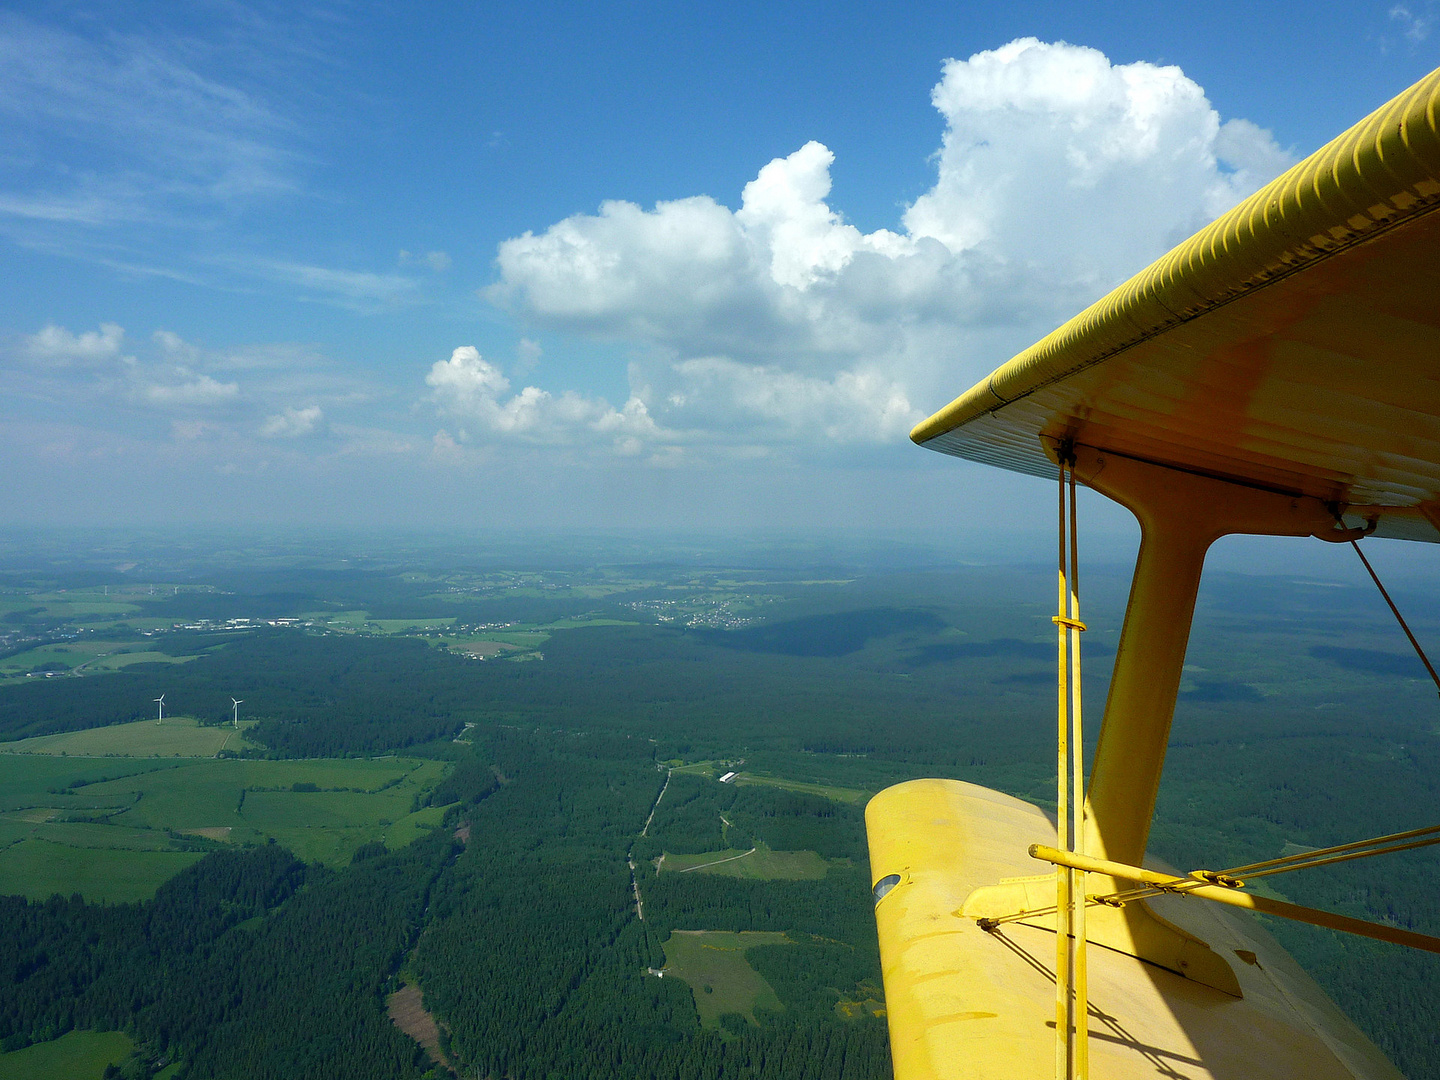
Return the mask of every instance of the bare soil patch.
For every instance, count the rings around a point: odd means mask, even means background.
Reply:
[[[387,1011],[393,1023],[403,1032],[412,1038],[424,1049],[431,1061],[453,1072],[454,1068],[442,1051],[439,1040],[439,1031],[436,1021],[423,1007],[421,990],[418,986],[407,985],[387,998]]]

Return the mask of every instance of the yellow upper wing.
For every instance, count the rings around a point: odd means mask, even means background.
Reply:
[[[912,440],[935,450],[1048,477],[1053,470],[1038,437],[1063,438],[1164,465],[1349,506],[1351,518],[1378,517],[1380,534],[1440,542],[1440,212],[1440,74],[1437,70],[999,369],[913,430]]]

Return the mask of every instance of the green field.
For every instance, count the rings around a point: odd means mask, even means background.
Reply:
[[[813,851],[773,851],[761,844],[752,850],[746,851],[732,849],[698,854],[666,854],[659,868],[664,872],[717,874],[723,876],[756,880],[816,880],[824,877],[828,868],[826,860]]]
[[[131,902],[149,898],[162,883],[203,856],[200,852],[84,848],[42,839],[27,839],[0,850],[0,880],[6,893],[23,895],[31,899],[44,899],[54,894],[68,895],[78,892],[91,901],[109,903]]]
[[[48,664],[61,664],[70,670],[92,661],[101,654],[116,651],[119,647],[113,642],[85,641],[41,646],[0,659],[0,675],[9,676],[20,675]]]
[[[763,774],[741,772],[730,782],[739,785],[763,785],[806,794],[811,794],[850,804],[858,804],[867,800],[879,787],[868,791],[858,788],[795,780]],[[673,760],[667,763],[674,773],[698,775],[716,779],[734,767],[723,762],[709,761],[684,762]]]
[[[274,839],[305,860],[344,866],[361,844],[380,839],[393,849],[403,846],[441,822],[443,807],[426,807],[412,813],[415,798],[438,783],[446,767],[442,762],[395,758],[282,761],[211,759],[179,763],[141,759],[0,755],[0,890],[39,899],[78,892],[95,901],[118,902],[147,898],[166,879],[200,857],[209,843],[260,844]]]
[[[413,630],[439,630],[448,629],[455,621],[454,616],[424,619],[385,619],[371,620],[370,625],[378,627],[384,634],[395,634]]]
[[[243,734],[251,722],[243,722],[239,730],[231,726],[205,726],[190,717],[176,716],[159,723],[154,719],[36,737],[9,743],[0,743],[0,753],[62,755],[81,757],[125,756],[133,757],[213,757],[222,750],[240,751],[252,747]]]
[[[788,780],[775,777],[741,773],[732,782],[738,785],[765,785],[801,793],[812,794],[842,802],[857,804],[867,800],[872,793],[858,789]]]
[[[745,956],[745,949],[763,945],[787,944],[789,940],[785,934],[772,932],[687,931],[675,930],[664,944],[666,976],[679,978],[691,987],[702,1026],[718,1030],[720,1016],[736,1012],[756,1024],[755,1009],[760,1008],[778,1012],[783,1008],[773,988],[751,966]]]
[[[133,1045],[129,1037],[119,1032],[72,1031],[57,1040],[35,1044],[20,1050],[0,1054],[0,1075],[7,1080],[100,1080],[107,1066],[124,1061],[131,1053]]]
[[[114,798],[97,799],[86,785],[101,781],[178,768],[191,763],[172,759],[89,758],[64,758],[56,756],[0,754],[0,815],[9,812],[26,812],[38,820],[69,812],[85,812],[114,805]]]
[[[183,663],[193,660],[195,656],[175,656],[153,650],[153,641],[146,639],[131,641],[97,640],[91,639],[44,645],[0,659],[0,677],[19,678],[48,667],[66,674],[91,674],[119,670],[135,663]]]

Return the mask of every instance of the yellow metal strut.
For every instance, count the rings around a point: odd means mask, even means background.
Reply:
[[[1080,633],[1087,629],[1079,616],[1078,531],[1074,450],[1064,445],[1056,452],[1059,465],[1058,502],[1058,613],[1052,620],[1057,626],[1057,836],[1069,851],[1084,860],[1085,849],[1085,802]],[[1087,940],[1084,868],[1073,863],[1057,864],[1056,1011],[1056,1080],[1087,1080],[1089,1073]]]

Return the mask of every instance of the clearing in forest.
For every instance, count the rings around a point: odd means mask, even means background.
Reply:
[[[252,723],[244,720],[238,730],[229,724],[221,726],[206,726],[189,717],[167,717],[160,724],[154,719],[41,736],[0,744],[0,753],[63,755],[74,757],[214,757],[223,749],[238,751],[253,747],[245,738],[245,729]]]
[[[119,902],[148,898],[160,884],[200,857],[208,843],[261,844],[273,839],[304,860],[344,866],[363,843],[380,840],[394,851],[441,824],[445,810],[437,805],[413,809],[445,774],[444,762],[400,758],[295,760],[89,758],[0,754],[0,894],[20,894],[37,900],[78,891],[90,901]]]
[[[444,1053],[440,1043],[438,1025],[432,1016],[424,1009],[421,989],[414,985],[406,985],[386,998],[387,1012],[394,1025],[418,1043],[426,1053],[431,1061],[453,1072],[453,1067]]]
[[[660,868],[662,872],[714,874],[753,880],[816,880],[824,877],[828,868],[826,860],[813,851],[774,851],[762,844],[748,851],[732,849],[698,854],[681,854],[665,853]]]
[[[852,804],[859,804],[867,800],[873,792],[839,786],[804,782],[742,772],[732,782],[739,786],[754,785],[770,786],[799,793],[816,795],[836,801]]]
[[[16,1051],[0,1054],[0,1075],[9,1080],[101,1080],[107,1066],[122,1063],[134,1049],[131,1039],[122,1033],[73,1030],[58,1039],[35,1044]]]
[[[783,932],[674,931],[663,946],[666,958],[664,976],[679,978],[691,987],[702,1026],[719,1030],[721,1015],[738,1013],[751,1023],[756,1023],[755,1008],[778,1012],[784,1009],[773,988],[750,966],[744,950],[763,945],[786,944],[790,941]]]

